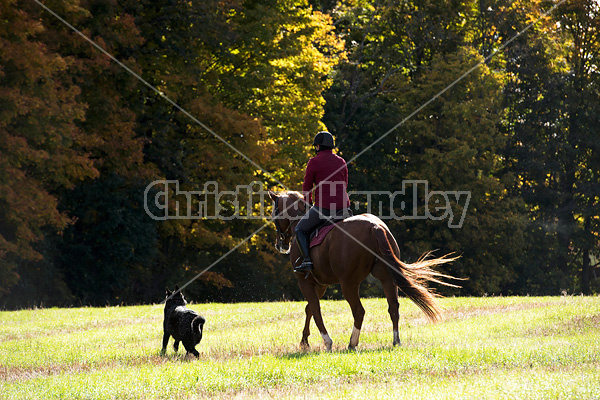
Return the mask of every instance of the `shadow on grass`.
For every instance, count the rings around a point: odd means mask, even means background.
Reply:
[[[165,362],[190,362],[206,360],[211,359],[207,355],[201,352],[199,357],[196,357],[188,352],[187,354],[185,350],[183,352],[179,351],[179,352],[170,351],[172,352],[167,351],[167,353],[162,353],[161,351],[157,351],[152,357],[152,358],[157,360],[161,360]]]
[[[319,357],[325,355],[327,356],[332,355],[350,355],[371,354],[398,351],[402,349],[401,345],[394,347],[390,346],[382,345],[380,346],[363,349],[359,348],[355,350],[344,349],[342,348],[328,351],[317,349],[299,350],[294,352],[274,355],[278,358],[285,360],[298,360]]]

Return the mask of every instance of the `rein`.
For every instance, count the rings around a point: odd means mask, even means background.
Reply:
[[[294,233],[290,231],[293,224],[290,222],[286,230],[284,232],[280,225],[278,217],[280,216],[280,212],[278,202],[276,199],[274,202],[274,210],[273,217],[274,223],[276,227],[277,235],[279,243],[285,243],[289,238],[290,242],[290,245],[292,245],[291,239],[294,237]],[[318,280],[313,271],[306,272],[305,279],[306,279],[311,275],[318,286],[328,286],[323,284]],[[295,266],[297,265],[300,257],[292,264]],[[282,249],[278,248],[280,251]]]
[[[285,231],[282,232],[278,217],[279,217],[280,213],[278,203],[278,201],[274,201],[274,222],[276,227],[278,238],[281,243],[285,243],[287,240],[291,240],[291,239],[293,235],[290,230],[292,224],[290,223]]]

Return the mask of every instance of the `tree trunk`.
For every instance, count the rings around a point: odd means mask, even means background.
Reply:
[[[581,274],[581,290],[583,294],[587,295],[591,294],[590,286],[591,270],[592,269],[590,257],[591,248],[590,243],[586,242],[583,248],[583,258]],[[590,218],[586,217],[584,224],[584,231],[585,233],[589,232],[591,226]]]

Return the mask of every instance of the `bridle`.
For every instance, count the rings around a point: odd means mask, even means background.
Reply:
[[[279,210],[278,199],[274,201],[274,211],[273,215],[274,223],[276,227],[277,235],[277,242],[276,246],[280,252],[284,252],[283,251],[280,245],[292,239],[293,234],[291,231],[292,224],[290,223],[285,231],[283,231],[280,225],[279,220],[280,212]]]

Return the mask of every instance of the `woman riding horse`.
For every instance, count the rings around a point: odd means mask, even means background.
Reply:
[[[321,132],[315,137],[314,144],[318,152],[308,163],[302,194],[297,192],[269,193],[274,203],[273,216],[277,231],[276,246],[281,253],[289,253],[293,267],[301,256],[304,262],[294,271],[308,273],[296,274],[299,286],[308,303],[305,310],[306,316],[301,345],[307,349],[310,324],[312,317],[320,332],[327,350],[331,350],[333,342],[324,326],[319,302],[329,284],[340,284],[343,295],[352,309],[354,323],[348,348],[354,349],[358,344],[365,311],[359,297],[359,285],[370,274],[380,280],[386,297],[393,330],[393,345],[400,345],[398,326],[399,318],[398,288],[411,300],[433,321],[438,319],[441,311],[432,292],[426,287],[429,281],[449,286],[458,287],[441,280],[445,278],[457,279],[436,271],[432,268],[457,259],[446,256],[434,258],[423,257],[413,264],[401,262],[397,242],[384,222],[374,215],[364,214],[344,219],[334,227],[317,247],[309,248],[308,237],[310,230],[320,223],[322,218],[331,217],[337,210],[347,208],[350,203],[346,192],[347,180],[347,170],[345,161],[331,152],[334,146],[333,137],[327,132]],[[315,206],[306,211],[312,198],[311,191],[316,183]],[[293,239],[298,242],[298,246],[292,246]]]
[[[314,204],[302,218],[295,228],[296,240],[303,260],[302,264],[294,268],[294,272],[310,272],[313,268],[313,264],[310,258],[309,245],[310,233],[326,219],[333,217],[341,210],[345,210],[351,205],[346,190],[348,183],[348,172],[345,160],[332,152],[335,146],[333,137],[330,132],[322,131],[315,136],[313,143],[317,155],[309,160],[305,174],[303,186],[304,199],[308,205],[312,203],[314,191]]]

